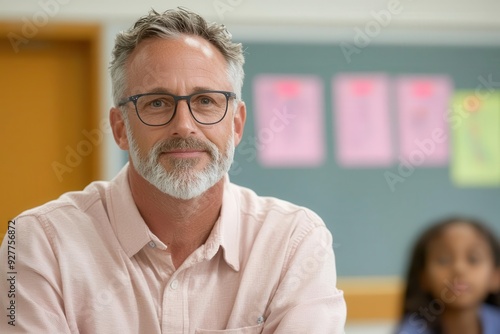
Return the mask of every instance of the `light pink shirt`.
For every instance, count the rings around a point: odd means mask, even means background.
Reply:
[[[179,268],[174,268],[168,249],[148,228],[138,211],[131,195],[126,166],[112,182],[93,182],[84,191],[68,193],[56,200],[21,214],[15,221],[15,268],[8,268],[7,234],[0,251],[1,296],[0,333],[80,333],[84,334],[117,333],[200,333],[287,333],[343,333],[346,315],[346,308],[342,292],[336,288],[336,273],[331,234],[319,217],[310,210],[274,198],[259,197],[251,190],[231,184],[226,176],[221,214],[206,243],[189,256]],[[15,327],[8,323],[12,301],[15,307]],[[15,297],[9,296],[13,281]]]

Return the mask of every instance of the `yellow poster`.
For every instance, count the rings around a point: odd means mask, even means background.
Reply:
[[[457,186],[468,187],[481,187],[500,186],[500,91],[482,90],[473,91],[459,91],[454,95],[452,107],[448,115],[448,119],[452,136],[452,149],[451,176],[453,181]]]

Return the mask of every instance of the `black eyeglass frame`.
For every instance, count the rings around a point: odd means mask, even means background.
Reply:
[[[236,94],[234,92],[214,90],[202,90],[189,95],[183,96],[179,96],[168,93],[146,93],[130,96],[118,104],[118,107],[122,107],[129,102],[133,102],[134,104],[136,113],[140,121],[144,124],[148,126],[162,126],[166,125],[171,122],[174,118],[177,110],[178,102],[182,100],[186,100],[190,113],[194,120],[198,123],[204,125],[213,125],[218,123],[222,121],[225,117],[227,113],[230,98],[236,98]],[[160,124],[156,125],[149,124],[144,121],[141,117],[137,107],[137,102],[140,97],[145,96],[149,96],[151,95],[162,95],[169,96],[173,98],[175,103],[174,111],[171,118],[167,122]],[[219,93],[223,94],[226,98],[226,108],[223,115],[219,121],[215,122],[207,123],[198,121],[193,113],[191,109],[190,99],[196,95],[202,94],[205,93]]]

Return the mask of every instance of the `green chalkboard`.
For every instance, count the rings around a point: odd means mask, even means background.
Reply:
[[[449,167],[433,168],[419,168],[392,192],[384,177],[385,170],[396,171],[397,161],[392,168],[348,169],[339,166],[334,157],[335,146],[333,130],[334,124],[332,112],[331,80],[337,73],[354,72],[384,72],[391,76],[403,74],[445,74],[452,78],[455,89],[475,89],[480,83],[477,78],[491,76],[500,90],[500,47],[430,46],[407,46],[383,45],[369,46],[352,55],[351,62],[347,62],[339,45],[247,43],[243,42],[246,51],[245,80],[243,95],[248,111],[247,122],[243,139],[246,143],[246,150],[237,149],[235,156],[238,168],[230,170],[230,178],[235,183],[252,188],[261,195],[274,196],[311,208],[323,218],[333,235],[339,276],[402,275],[406,265],[407,253],[417,233],[430,222],[449,215],[462,214],[485,220],[500,233],[500,188],[458,188],[450,181]],[[328,156],[326,162],[319,168],[303,168],[271,169],[262,167],[254,155],[248,151],[256,135],[254,124],[252,84],[254,77],[260,74],[282,74],[317,75],[324,83],[325,126]]]

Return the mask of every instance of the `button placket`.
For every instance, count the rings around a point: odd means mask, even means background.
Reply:
[[[168,329],[168,332],[177,332],[181,333],[185,324],[187,314],[185,312],[185,300],[181,285],[183,281],[184,273],[182,272],[175,272],[166,286],[164,290],[162,303],[163,311],[163,315],[162,326],[164,330]]]
[[[173,279],[175,280],[172,280],[170,284],[170,288],[173,290],[176,290],[179,286],[179,281],[177,279]]]

